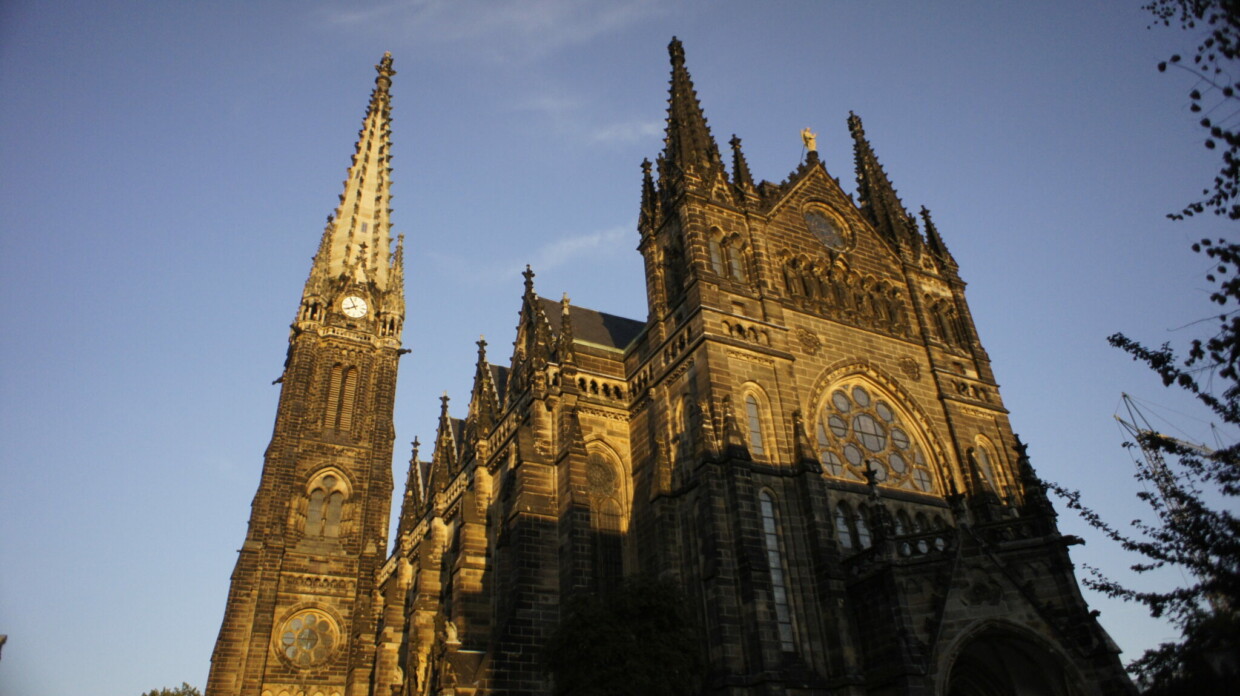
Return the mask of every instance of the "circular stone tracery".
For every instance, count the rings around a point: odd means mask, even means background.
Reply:
[[[866,480],[866,471],[872,471],[877,483],[928,493],[936,492],[922,446],[914,439],[892,406],[860,385],[835,389],[820,413],[816,428],[819,456],[826,473],[831,477]]]
[[[321,664],[330,657],[337,642],[338,631],[334,621],[323,612],[316,610],[307,610],[298,613],[286,620],[279,635],[279,650],[282,656],[296,667],[309,667]]]

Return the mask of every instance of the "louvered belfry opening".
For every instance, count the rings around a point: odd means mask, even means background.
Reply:
[[[328,391],[325,427],[343,431],[351,430],[357,385],[357,368],[337,363],[332,369]]]

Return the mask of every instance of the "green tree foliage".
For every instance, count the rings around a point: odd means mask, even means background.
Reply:
[[[545,654],[545,668],[553,676],[556,696],[627,696],[633,694],[648,696],[679,696],[699,693],[704,667],[700,636],[682,592],[672,582],[631,577],[614,591],[605,594],[581,596],[570,602]]]
[[[1155,0],[1145,6],[1163,26],[1179,25],[1186,30],[1200,32],[1202,36],[1190,63],[1177,54],[1157,66],[1161,72],[1171,67],[1193,75],[1194,83],[1189,94],[1191,112],[1201,115],[1200,126],[1209,133],[1203,144],[1209,149],[1221,151],[1222,163],[1211,187],[1202,191],[1203,199],[1189,204],[1181,212],[1168,215],[1175,220],[1208,211],[1240,220],[1240,133],[1237,129],[1236,115],[1240,110],[1240,23],[1240,0]]]
[[[183,681],[181,686],[174,688],[164,688],[143,693],[142,696],[202,696],[199,689]]]
[[[1234,512],[1240,489],[1240,443],[1210,451],[1155,433],[1143,432],[1135,445],[1166,466],[1138,466],[1137,478],[1150,486],[1140,496],[1154,513],[1150,519],[1132,521],[1133,533],[1119,528],[1082,503],[1079,492],[1052,486],[1087,523],[1142,559],[1132,567],[1138,574],[1171,567],[1183,571],[1185,585],[1162,591],[1137,591],[1092,570],[1084,584],[1109,596],[1144,604],[1155,617],[1166,617],[1181,630],[1181,640],[1152,649],[1129,666],[1142,682],[1148,696],[1231,694],[1240,671],[1240,519]],[[1166,344],[1154,350],[1122,334],[1111,335],[1109,342],[1159,374],[1165,386],[1186,391],[1211,410],[1220,423],[1240,427],[1240,244],[1204,239],[1193,247],[1216,264],[1206,279],[1215,286],[1210,300],[1219,307],[1217,331],[1209,337],[1192,341],[1186,358],[1181,358]]]
[[[1145,696],[1232,694],[1240,674],[1240,520],[1234,511],[1240,490],[1240,443],[1212,451],[1152,432],[1143,432],[1128,447],[1140,447],[1146,464],[1138,467],[1137,478],[1147,485],[1140,497],[1150,508],[1153,516],[1132,522],[1131,531],[1116,526],[1082,503],[1079,492],[1052,486],[1090,525],[1141,558],[1131,569],[1139,573],[1175,568],[1183,573],[1184,585],[1161,591],[1134,590],[1092,569],[1084,584],[1107,595],[1144,604],[1154,617],[1167,617],[1181,632],[1180,640],[1148,651],[1129,666],[1141,682]],[[1208,211],[1240,220],[1240,135],[1236,120],[1240,106],[1240,0],[1154,0],[1145,6],[1161,24],[1202,34],[1191,62],[1175,54],[1157,67],[1161,72],[1172,68],[1190,73],[1196,81],[1190,92],[1190,109],[1208,132],[1205,147],[1221,151],[1222,165],[1211,187],[1202,191],[1204,198],[1169,216],[1178,220]],[[1195,252],[1205,254],[1214,268],[1205,278],[1215,287],[1209,298],[1218,314],[1215,333],[1192,341],[1185,358],[1166,344],[1153,349],[1120,333],[1107,340],[1158,374],[1166,387],[1186,391],[1212,411],[1219,422],[1233,428],[1240,425],[1240,243],[1206,239],[1193,246]]]

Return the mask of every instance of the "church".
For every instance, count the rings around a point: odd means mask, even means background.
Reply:
[[[382,58],[340,202],[323,233],[293,321],[274,428],[211,662],[207,696],[469,696],[554,693],[544,654],[571,598],[613,592],[626,578],[649,577],[675,583],[698,629],[705,695],[903,694],[1073,696],[1134,693],[1112,642],[1082,599],[1054,512],[1009,419],[967,304],[959,268],[925,207],[916,218],[905,209],[855,114],[847,120],[855,151],[856,195],[847,193],[821,163],[812,133],[802,133],[808,153],[781,182],[755,181],[736,136],[725,161],[693,86],[682,44],[673,38],[665,146],[643,169],[635,245],[644,260],[648,312],[643,320],[615,316],[540,295],[527,267],[512,355],[495,355],[479,340],[473,386],[463,418],[452,415],[445,395],[434,443],[411,456],[392,541],[394,400],[405,318],[403,237],[391,239],[389,178],[392,57]]]

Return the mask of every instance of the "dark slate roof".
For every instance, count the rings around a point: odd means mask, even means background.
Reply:
[[[622,350],[638,336],[645,327],[645,322],[625,318],[570,304],[574,338],[577,340]],[[561,320],[561,305],[559,301],[539,297],[544,312],[547,316],[554,331],[559,332]]]
[[[500,408],[503,409],[505,405],[506,390],[507,386],[509,369],[499,365],[489,364],[492,380],[496,390]]]
[[[458,418],[450,417],[449,421],[454,441],[458,449],[462,446],[465,422],[465,420]]]

